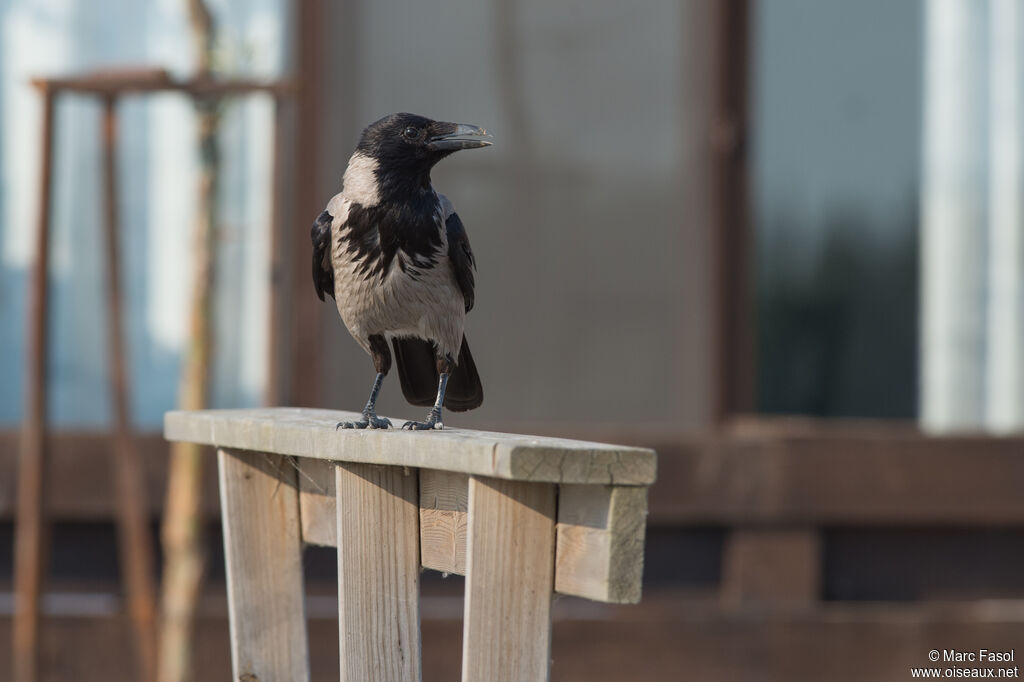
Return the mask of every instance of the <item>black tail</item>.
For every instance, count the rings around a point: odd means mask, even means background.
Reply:
[[[439,378],[434,347],[431,342],[414,338],[394,338],[392,342],[395,358],[403,394],[408,402],[417,406],[432,406],[436,398],[437,386]],[[450,373],[443,407],[459,412],[479,407],[483,400],[483,391],[480,378],[465,337],[463,337],[457,366]]]

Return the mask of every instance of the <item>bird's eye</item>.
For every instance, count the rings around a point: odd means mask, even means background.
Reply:
[[[419,131],[416,127],[410,126],[405,129],[403,135],[408,139],[414,139],[419,136]]]

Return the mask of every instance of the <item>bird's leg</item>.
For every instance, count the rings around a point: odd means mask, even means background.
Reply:
[[[371,353],[377,373],[369,398],[362,412],[362,419],[354,422],[348,421],[340,422],[336,425],[336,429],[388,429],[392,425],[389,419],[378,417],[375,412],[375,404],[384,378],[390,369],[391,361],[390,351],[383,336],[376,335],[369,338]]]
[[[436,400],[434,405],[429,412],[425,421],[407,421],[402,428],[410,430],[418,430],[443,429],[442,410],[449,375],[454,362],[450,355],[438,358],[438,370],[440,375]]]
[[[363,429],[367,428],[376,429],[385,429],[390,428],[391,422],[386,418],[378,417],[375,413],[375,405],[385,374],[378,372],[375,379],[369,398],[362,412],[362,419],[358,421],[346,421],[340,422],[336,425],[336,429]]]

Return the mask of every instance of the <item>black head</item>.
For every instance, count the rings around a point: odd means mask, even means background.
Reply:
[[[371,124],[363,131],[357,150],[377,160],[380,169],[388,173],[399,173],[413,175],[429,174],[430,169],[439,161],[455,151],[490,146],[488,131],[476,126],[436,121],[410,113],[397,113],[385,117]]]

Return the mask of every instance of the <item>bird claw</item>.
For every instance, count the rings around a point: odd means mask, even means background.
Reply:
[[[389,419],[376,416],[372,414],[364,414],[363,419],[355,422],[349,421],[338,422],[336,426],[336,430],[345,429],[389,429],[393,425]]]
[[[442,430],[444,427],[440,419],[435,415],[430,415],[426,421],[408,421],[403,424],[402,429],[405,430]]]

